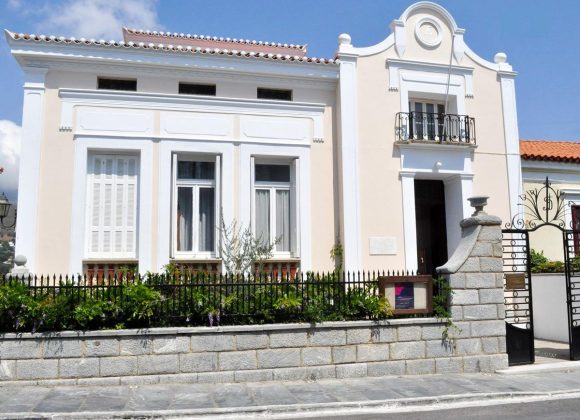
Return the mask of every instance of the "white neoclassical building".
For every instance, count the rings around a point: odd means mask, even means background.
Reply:
[[[271,266],[289,270],[330,270],[334,265],[328,254],[337,243],[343,244],[345,269],[417,269],[427,273],[447,259],[461,237],[458,222],[470,213],[467,196],[490,195],[489,212],[508,219],[514,212],[521,183],[514,73],[501,52],[491,61],[481,58],[464,43],[464,32],[446,10],[430,1],[413,4],[391,23],[392,34],[375,46],[358,47],[346,33],[339,36],[335,59],[308,58],[305,46],[170,33],[123,29],[123,41],[91,40],[5,32],[11,51],[25,73],[22,146],[16,252],[27,257],[30,270],[36,273],[78,273],[99,268],[112,269],[123,264],[137,264],[140,272],[157,271],[171,261],[201,269],[220,270],[220,221],[249,226],[258,238],[278,239]]]

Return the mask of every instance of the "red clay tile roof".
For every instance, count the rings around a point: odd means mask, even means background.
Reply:
[[[580,163],[580,142],[576,141],[551,141],[529,140],[520,140],[520,152],[522,159],[528,160],[551,161],[574,163]]]
[[[137,42],[112,41],[69,37],[57,36],[36,35],[32,34],[16,33],[5,30],[12,39],[33,42],[53,43],[58,44],[78,45],[132,49],[141,49],[168,52],[224,56],[260,59],[284,62],[289,62],[308,63],[330,65],[336,64],[338,60],[304,56],[304,51],[298,48],[294,54],[285,53],[262,52],[259,48],[253,49],[252,41],[248,44],[244,43],[240,44],[240,49],[214,48],[186,45],[181,45],[178,41],[174,44],[155,43],[151,42],[147,43],[143,41]]]

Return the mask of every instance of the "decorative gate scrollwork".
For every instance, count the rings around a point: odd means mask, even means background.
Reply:
[[[580,283],[579,232],[572,224],[572,217],[568,223],[566,219],[574,203],[564,200],[563,193],[554,188],[547,177],[542,187],[529,190],[521,196],[520,213],[514,216],[510,222],[506,223],[503,233],[504,275],[504,294],[506,310],[506,345],[510,365],[534,363],[533,307],[532,296],[532,278],[530,262],[529,234],[543,227],[551,226],[561,231],[563,236],[564,259],[566,283],[570,352],[570,360],[580,360]]]

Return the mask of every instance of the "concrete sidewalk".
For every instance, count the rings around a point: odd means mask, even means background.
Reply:
[[[564,398],[580,397],[580,371],[547,373],[543,372],[521,373],[514,375],[482,374],[461,374],[391,377],[289,382],[270,382],[235,384],[161,384],[134,386],[43,387],[39,386],[7,386],[0,388],[0,418],[180,418],[296,418],[302,416],[323,416],[334,414],[382,413],[405,410],[424,410],[434,406],[441,408],[447,405],[479,405]]]

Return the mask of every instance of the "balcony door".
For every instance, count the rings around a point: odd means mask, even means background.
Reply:
[[[415,180],[415,207],[417,242],[417,266],[420,274],[434,274],[436,268],[446,263],[448,258],[447,248],[447,236],[445,202],[445,194],[443,181],[435,180]]]
[[[435,102],[417,101],[409,101],[410,122],[411,130],[410,137],[417,140],[441,140],[444,134],[444,127],[445,109],[444,104]]]

